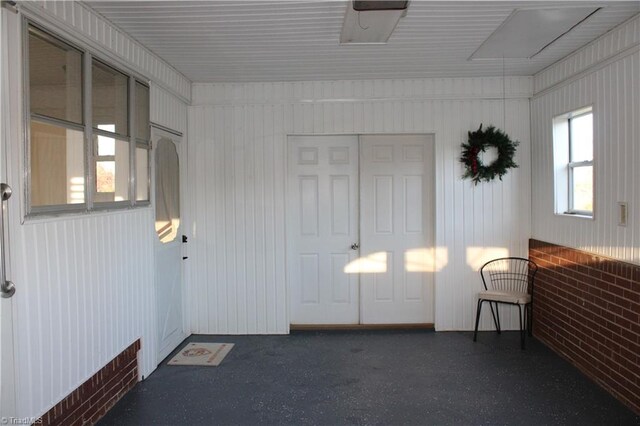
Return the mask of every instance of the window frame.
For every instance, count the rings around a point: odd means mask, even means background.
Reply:
[[[568,155],[569,161],[567,165],[568,169],[568,207],[566,213],[569,214],[587,216],[593,216],[593,211],[576,209],[574,207],[574,173],[575,169],[585,167],[591,167],[593,172],[593,167],[594,163],[593,158],[593,151],[592,153],[591,160],[579,161],[573,161],[573,150],[574,140],[572,134],[572,121],[577,118],[583,117],[591,114],[593,123],[593,108],[587,110],[585,109],[572,113],[567,117],[568,127]],[[592,189],[592,203],[594,198],[594,192]],[[592,125],[592,141],[593,139],[593,124]]]
[[[77,45],[55,35],[41,26],[25,18],[23,22],[22,33],[22,61],[24,109],[25,146],[24,170],[25,178],[25,192],[26,212],[27,216],[34,215],[68,213],[74,213],[86,211],[88,205],[86,185],[87,164],[86,157],[86,140],[83,145],[84,159],[83,165],[85,177],[84,202],[73,204],[62,204],[43,206],[32,206],[31,201],[32,192],[31,145],[31,124],[33,120],[62,128],[84,132],[86,127],[85,104],[85,77],[84,66],[81,65],[81,111],[81,124],[75,122],[31,112],[30,67],[29,45],[30,37],[30,26],[38,32],[38,36],[44,36],[53,44],[63,47],[77,50],[81,55],[81,64],[85,61],[85,52]]]
[[[555,214],[562,216],[594,219],[596,202],[595,157],[596,142],[595,137],[595,109],[593,105],[588,105],[552,117],[552,150],[554,170],[554,196]],[[579,161],[572,161],[573,151],[572,153],[573,140],[571,130],[571,120],[592,114],[592,134],[593,148],[591,160]],[[574,204],[574,189],[573,185],[574,171],[583,167],[591,167],[593,175],[592,192],[592,210],[582,210],[573,208]]]
[[[150,80],[111,58],[105,58],[90,47],[71,36],[55,29],[51,29],[27,17],[23,17],[21,30],[22,40],[23,117],[24,141],[23,171],[25,184],[24,190],[25,218],[42,217],[126,209],[151,206],[151,166],[148,152],[147,177],[148,199],[138,201],[136,191],[136,147],[141,143],[144,148],[151,150],[151,141],[137,139],[137,130],[135,113],[136,101],[135,84],[139,83],[148,88],[150,97]],[[31,148],[31,123],[34,119],[39,122],[78,131],[83,132],[84,168],[84,203],[38,206],[33,206],[31,202],[32,191]],[[30,27],[45,36],[53,42],[62,46],[75,49],[81,54],[81,96],[82,124],[31,112],[30,87],[30,56],[29,47]],[[128,97],[127,101],[128,113],[128,136],[100,130],[93,127],[92,102],[92,65],[94,60],[126,76],[128,80]],[[129,163],[128,200],[109,202],[94,202],[96,180],[95,179],[97,155],[97,150],[93,141],[96,134],[126,141],[129,145]],[[149,99],[149,115],[151,104]],[[147,126],[151,127],[150,119]]]

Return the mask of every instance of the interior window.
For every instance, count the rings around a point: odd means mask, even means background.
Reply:
[[[594,174],[593,113],[592,108],[588,107],[555,117],[553,123],[555,182],[555,201],[557,214],[572,214],[586,216],[592,216],[594,207]]]
[[[149,86],[93,57],[91,52],[84,51],[27,22],[26,65],[28,69],[28,103],[30,112],[28,125],[27,206],[28,214],[89,210],[96,208],[118,208],[149,203],[150,124],[149,99]],[[85,95],[90,92],[90,115],[84,116]],[[86,182],[93,182],[89,188]]]
[[[28,50],[30,117],[29,133],[31,142],[29,148],[30,175],[29,196],[30,206],[36,209],[49,206],[81,205],[85,202],[84,131],[82,111],[82,52],[33,27],[29,27],[28,36]]]

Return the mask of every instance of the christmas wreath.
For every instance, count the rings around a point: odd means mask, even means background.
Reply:
[[[517,168],[518,166],[513,160],[514,155],[519,142],[511,140],[507,134],[498,129],[493,126],[488,127],[486,130],[482,130],[482,123],[476,132],[468,132],[468,142],[462,144],[462,154],[459,160],[465,165],[465,171],[463,178],[470,178],[474,181],[475,185],[482,181],[492,181],[496,176],[502,180],[502,176],[511,168]],[[483,164],[479,156],[480,152],[484,152],[490,147],[495,147],[499,155],[495,161],[488,165]]]

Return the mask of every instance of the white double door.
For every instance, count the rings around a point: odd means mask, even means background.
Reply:
[[[391,324],[434,323],[433,271],[434,211],[434,177],[433,166],[434,140],[432,135],[363,135],[359,136],[293,136],[289,138],[288,151],[287,220],[287,258],[291,324]]]

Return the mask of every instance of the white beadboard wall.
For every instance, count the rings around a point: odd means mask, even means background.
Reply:
[[[568,56],[537,73],[534,77],[534,92],[539,93],[571,77],[590,70],[611,58],[628,50],[636,48],[640,40],[640,15],[637,15]]]
[[[19,417],[40,415],[69,394],[138,338],[142,338],[143,374],[148,375],[155,367],[155,306],[153,280],[153,213],[149,207],[113,214],[94,214],[79,218],[57,219],[25,224],[12,229],[12,278],[18,289],[14,297],[17,400],[17,413]]]
[[[285,333],[289,332],[285,255],[285,196],[286,138],[292,134],[339,134],[434,133],[436,142],[436,246],[448,259],[436,276],[436,329],[441,330],[471,330],[474,324],[475,294],[481,285],[477,268],[484,257],[493,257],[497,252],[491,248],[506,249],[510,255],[526,255],[530,228],[530,186],[529,101],[533,81],[526,77],[506,77],[506,131],[521,142],[515,159],[521,167],[508,173],[504,180],[476,186],[461,179],[460,144],[467,139],[467,131],[477,129],[480,123],[503,126],[503,78],[484,78],[225,84],[194,84],[189,112],[188,179],[189,185],[187,208],[191,213],[187,224],[191,237],[187,278],[191,333],[211,334],[244,334]],[[513,316],[507,326],[518,327]],[[490,326],[486,317],[483,326]]]
[[[535,85],[544,90],[532,99],[532,192],[533,196],[532,237],[540,240],[580,249],[640,265],[640,167],[640,29],[640,15],[633,19],[615,29],[564,61],[535,76]],[[552,121],[554,116],[588,105],[594,105],[594,165],[595,169],[594,220],[559,216],[554,214],[553,155]],[[619,226],[618,200],[628,202],[628,223],[626,227]],[[599,58],[590,62],[590,68],[576,66],[580,58]],[[547,87],[553,82],[561,82],[555,86]]]
[[[137,339],[142,339],[141,374],[147,377],[156,367],[156,314],[154,282],[154,213],[151,207],[55,218],[22,220],[24,186],[22,176],[24,154],[22,120],[20,31],[22,14],[9,13],[7,33],[10,39],[10,95],[11,114],[2,117],[12,132],[7,139],[9,181],[14,190],[9,206],[10,222],[10,277],[18,289],[13,299],[13,309],[16,363],[16,417],[39,416],[56,404]],[[190,82],[132,40],[128,38],[80,4],[73,2],[38,2],[28,6],[30,17],[53,31],[63,31],[63,36],[73,37],[94,49],[100,48],[118,55],[124,66],[151,77],[151,121],[171,129],[186,133],[187,103],[190,97]],[[20,10],[25,11],[25,5],[21,3]]]
[[[167,128],[181,133],[185,136],[187,129],[187,104],[161,87],[152,83],[150,89],[150,118],[152,123],[161,125]]]

